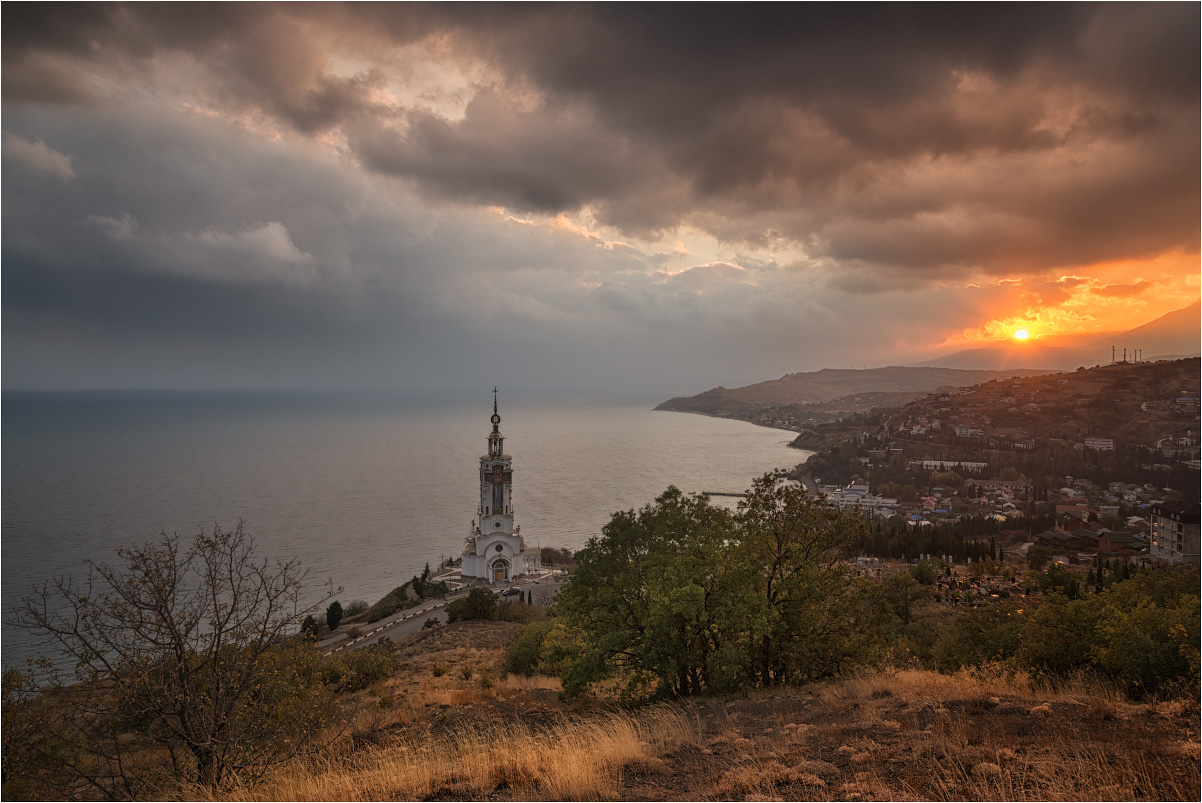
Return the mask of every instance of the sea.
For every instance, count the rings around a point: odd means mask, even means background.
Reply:
[[[299,559],[309,571],[307,585],[316,596],[325,580],[343,588],[338,599],[373,602],[423,569],[460,552],[476,509],[478,459],[486,452],[493,398],[415,401],[396,397],[285,393],[159,392],[4,392],[2,426],[2,663],[7,667],[20,664],[35,651],[30,635],[12,625],[16,607],[39,585],[56,576],[84,576],[87,560],[117,563],[117,548],[154,539],[159,533],[190,535],[243,522],[264,557]],[[795,434],[733,420],[653,410],[656,399],[565,398],[513,400],[500,397],[505,452],[512,456],[514,514],[528,545],[578,549],[599,532],[614,512],[643,506],[672,484],[687,492],[742,493],[759,474],[802,463],[810,453],[786,446]],[[734,505],[737,499],[714,496],[715,503]]]

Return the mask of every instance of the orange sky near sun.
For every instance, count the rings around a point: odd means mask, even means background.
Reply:
[[[1127,331],[1197,301],[1202,293],[1202,276],[1197,253],[1176,252],[1145,260],[1122,261],[1060,271],[1053,275],[1006,278],[995,281],[997,286],[977,285],[980,290],[991,290],[981,310],[982,324],[949,335],[939,346],[969,346],[1001,341],[1017,344],[1068,335]],[[1024,341],[1015,338],[1015,331],[1026,330],[1030,336]]]

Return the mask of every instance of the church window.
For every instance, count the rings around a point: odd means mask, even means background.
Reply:
[[[502,485],[493,485],[493,507],[500,509],[504,509],[503,494],[504,490]]]

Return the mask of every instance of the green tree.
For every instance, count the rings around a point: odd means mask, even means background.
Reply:
[[[1027,562],[1028,568],[1038,571],[1048,564],[1056,554],[1052,548],[1036,544],[1034,544],[1028,548],[1027,555]]]
[[[762,686],[800,682],[836,672],[850,654],[850,622],[842,618],[845,606],[852,603],[846,567],[840,562],[867,532],[859,518],[808,497],[804,486],[778,484],[770,473],[757,479],[739,506],[737,568],[750,593],[746,613],[755,671]]]
[[[327,625],[331,631],[336,630],[342,619],[343,614],[342,607],[339,601],[335,600],[327,607],[326,614],[326,621]]]
[[[519,674],[529,677],[539,673],[544,641],[556,623],[549,620],[528,623],[513,637],[507,646],[503,669],[512,674]]]
[[[711,506],[704,496],[687,496],[672,486],[650,506],[615,514],[599,538],[593,538],[577,555],[578,566],[571,582],[560,591],[557,604],[564,619],[581,631],[583,648],[564,679],[565,691],[575,694],[614,672],[620,675],[626,695],[654,693],[678,696],[692,694],[705,688],[730,686],[729,674],[737,670],[736,647],[723,641],[730,628],[724,626],[735,609],[729,597],[734,528],[728,511]]]
[[[253,538],[240,525],[231,532],[200,533],[187,547],[178,535],[117,552],[123,562],[116,566],[88,561],[88,577],[79,583],[64,577],[47,583],[19,607],[16,623],[56,643],[67,661],[41,660],[22,684],[7,684],[4,713],[6,738],[11,714],[36,718],[38,738],[20,743],[16,756],[5,750],[6,769],[28,773],[54,797],[96,796],[130,798],[153,794],[168,782],[194,782],[212,789],[234,779],[253,780],[273,765],[311,748],[331,713],[329,692],[315,680],[321,657],[311,642],[286,640],[318,605],[304,604],[303,572],[296,561],[273,562],[256,557]],[[12,687],[26,693],[9,696]]]
[[[923,584],[910,573],[890,572],[881,580],[879,587],[882,599],[903,625],[910,624],[914,608],[933,599],[932,585],[933,579],[930,584]]]
[[[452,622],[475,620],[495,620],[498,616],[498,607],[496,595],[486,588],[480,587],[473,587],[466,596],[455,600],[448,605],[448,622]]]
[[[734,517],[701,496],[687,496],[672,487],[644,509],[615,514],[602,533],[577,554],[578,568],[573,581],[560,592],[557,605],[565,623],[579,633],[579,648],[564,679],[565,692],[577,693],[605,677],[617,675],[627,695],[653,694],[683,696],[707,690],[733,690],[749,686],[793,683],[835,672],[871,640],[851,626],[863,601],[839,560],[864,534],[857,519],[807,498],[802,487],[778,486],[771,474],[758,479]]]
[[[921,560],[910,568],[909,574],[917,583],[927,586],[933,585],[937,576],[936,568],[931,561]]]
[[[1102,643],[1091,651],[1094,662],[1121,683],[1130,696],[1141,698],[1178,684],[1196,691],[1199,681],[1200,610],[1198,590],[1198,572],[1196,567],[1166,567],[1138,573],[1130,580],[1115,583],[1100,598],[1105,606],[1100,619],[1099,629]]]
[[[1023,615],[1022,643],[1018,653],[1020,664],[1037,673],[1063,674],[1089,665],[1091,654],[1102,643],[1099,628],[1102,616],[1102,607],[1097,598],[1091,596],[1084,599],[1071,600],[1058,591],[1051,591],[1043,603]]]

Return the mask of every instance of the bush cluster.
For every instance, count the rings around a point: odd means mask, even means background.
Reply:
[[[1199,660],[1200,625],[1199,574],[1197,567],[1156,566],[1140,570],[1102,592],[1073,599],[1054,587],[1040,604],[1024,606],[1013,602],[967,610],[952,620],[935,644],[931,654],[939,668],[948,670],[991,662],[1003,663],[1054,678],[1085,670],[1114,681],[1134,700],[1190,687],[1196,693],[1200,681]]]
[[[496,596],[486,588],[477,587],[470,590],[467,596],[453,601],[447,607],[448,623],[473,620],[494,620],[498,618],[498,602]]]
[[[396,667],[395,659],[388,644],[377,644],[361,650],[348,650],[326,659],[321,670],[321,679],[324,684],[339,693],[357,691],[368,687],[379,681],[391,676]]]

